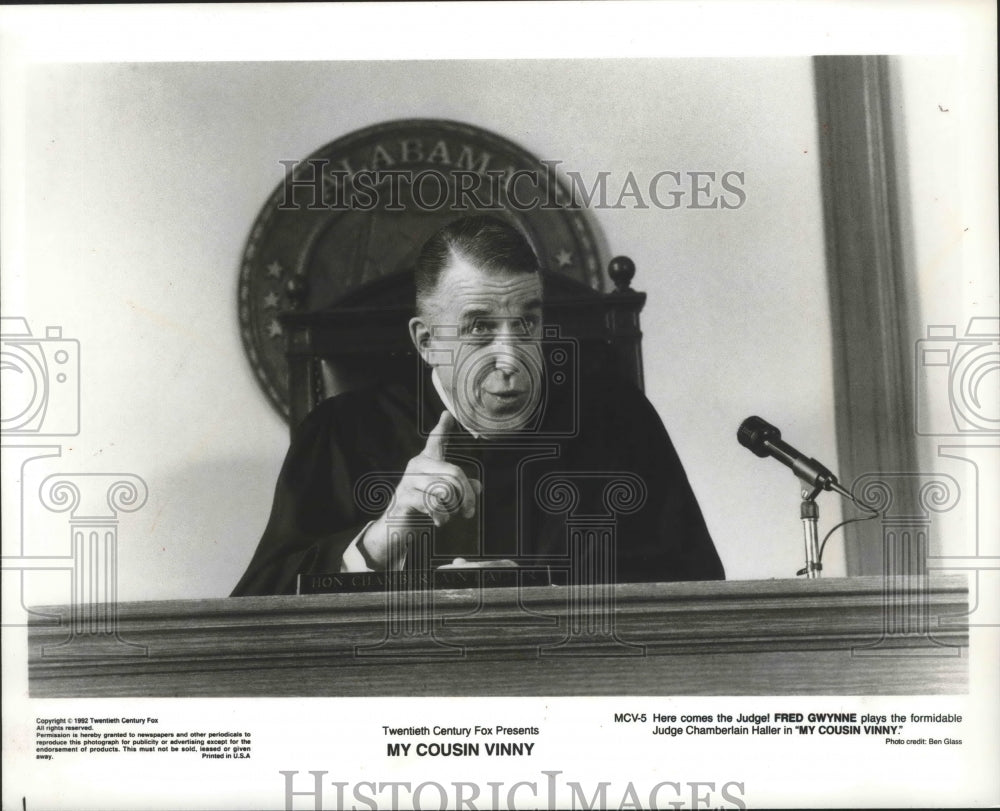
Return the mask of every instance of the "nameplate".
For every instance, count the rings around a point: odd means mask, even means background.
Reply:
[[[423,571],[333,573],[299,574],[297,584],[297,594],[314,594],[392,590],[461,589],[530,586],[565,585],[567,572],[546,567],[530,568],[442,569]]]

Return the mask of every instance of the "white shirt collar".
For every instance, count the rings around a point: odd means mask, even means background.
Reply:
[[[454,407],[439,378],[436,367],[432,367],[431,378],[435,389],[445,406],[445,407],[465,430],[476,439],[484,439],[482,435],[465,424],[458,416]]]

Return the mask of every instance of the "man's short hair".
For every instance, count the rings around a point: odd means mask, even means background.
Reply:
[[[453,259],[460,258],[490,274],[513,273],[536,273],[540,270],[538,258],[524,234],[514,226],[496,217],[479,214],[453,221],[431,236],[423,246],[415,267],[416,304],[418,312],[430,296],[436,291],[441,274]]]

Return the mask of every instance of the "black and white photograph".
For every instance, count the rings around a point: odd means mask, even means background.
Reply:
[[[991,3],[586,3],[0,7],[4,808],[508,808],[991,807],[1000,802],[998,666],[1000,611],[1000,308],[998,304],[996,8]]]

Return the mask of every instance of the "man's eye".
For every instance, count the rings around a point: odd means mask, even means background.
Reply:
[[[471,326],[469,333],[474,336],[478,337],[488,335],[492,332],[492,328],[490,324],[478,322]]]

